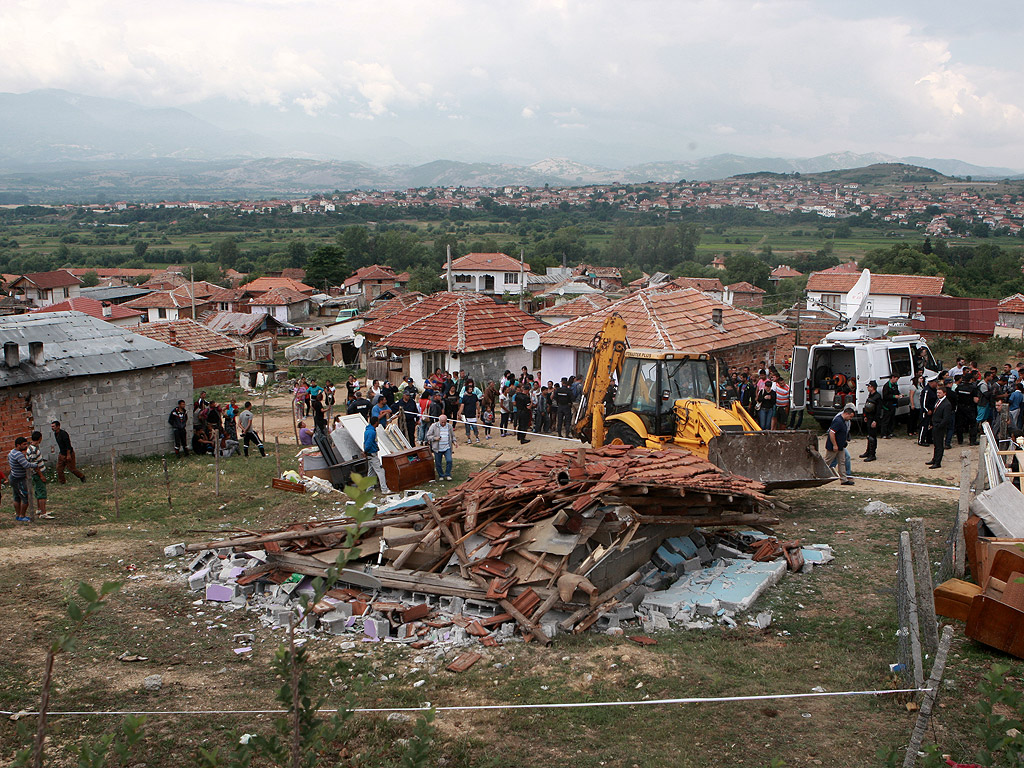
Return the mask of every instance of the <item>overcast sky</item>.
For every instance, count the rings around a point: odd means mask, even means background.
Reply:
[[[0,90],[16,93],[47,87],[186,109],[221,126],[271,133],[346,137],[351,146],[372,142],[379,151],[484,160],[499,157],[534,160],[555,154],[606,164],[692,159],[724,152],[758,156],[805,157],[842,150],[958,159],[980,164],[1024,168],[1024,11],[1019,3],[735,1],[504,2],[425,0],[173,0],[161,3],[118,0],[4,0],[0,5]]]

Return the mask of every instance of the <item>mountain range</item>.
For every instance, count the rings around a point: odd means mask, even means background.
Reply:
[[[443,159],[425,163],[375,164],[337,157],[337,153],[358,151],[327,136],[307,137],[306,147],[295,146],[296,137],[265,136],[249,130],[226,130],[183,109],[146,107],[127,101],[92,97],[59,90],[41,90],[22,94],[0,93],[0,201],[75,202],[116,199],[151,200],[187,197],[240,198],[302,195],[313,192],[361,188],[388,189],[435,186],[570,185],[718,179],[757,171],[813,173],[895,162],[930,168],[943,174],[979,178],[1024,178],[1020,169],[976,166],[959,160],[842,152],[798,159],[721,154],[692,161],[663,161],[613,168],[553,157],[533,162],[469,162]],[[377,149],[388,144],[387,136],[379,138]]]

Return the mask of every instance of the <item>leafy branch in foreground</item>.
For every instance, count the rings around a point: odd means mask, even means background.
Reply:
[[[89,617],[103,607],[107,598],[122,586],[116,582],[105,582],[98,593],[90,584],[80,582],[77,589],[77,594],[83,602],[79,604],[72,599],[67,605],[67,613],[72,622],[70,627],[55,640],[48,650],[45,663],[36,733],[33,744],[17,754],[13,766],[31,765],[35,768],[42,768],[44,755],[48,713],[53,682],[54,664],[57,656],[74,650],[77,635]],[[106,735],[95,745],[82,746],[82,757],[90,756],[90,760],[81,764],[89,766],[101,764],[113,741],[113,735]],[[141,725],[141,719],[132,722],[132,730],[125,733],[132,746],[138,739],[137,733]],[[94,758],[102,752],[101,762],[96,763]]]

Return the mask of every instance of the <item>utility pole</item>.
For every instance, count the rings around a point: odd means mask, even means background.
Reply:
[[[451,247],[450,244],[446,246],[447,262],[446,273],[447,271],[447,291],[452,293],[453,289],[452,264],[451,253]]]
[[[524,261],[524,249],[521,248],[520,259],[520,272],[519,295],[519,307],[522,312],[524,309],[525,278]]]
[[[190,266],[190,270],[191,288],[190,292],[191,294],[191,317],[194,322],[195,318],[195,291],[194,270],[194,266]]]

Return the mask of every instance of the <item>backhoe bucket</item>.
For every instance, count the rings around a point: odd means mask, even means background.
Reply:
[[[814,487],[822,485],[836,478],[817,450],[818,438],[813,432],[806,430],[793,431],[724,432],[710,441],[708,458],[713,463],[726,471],[762,482],[770,490],[781,488]]]

